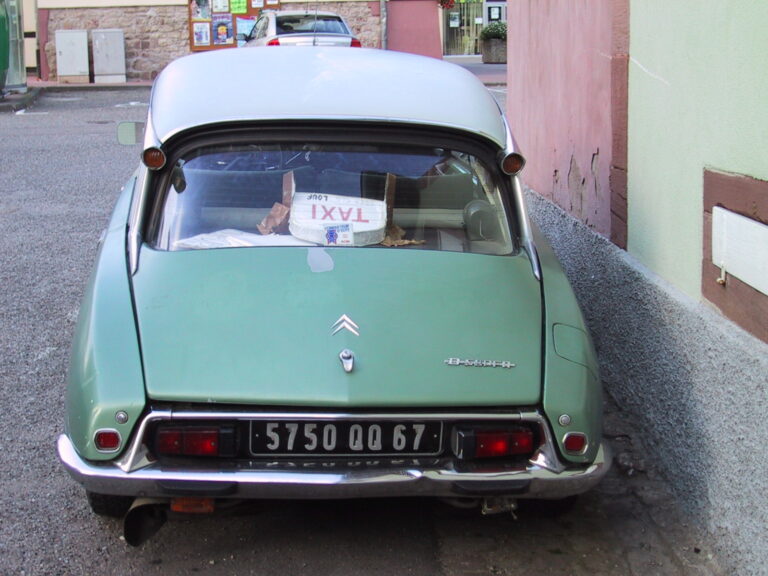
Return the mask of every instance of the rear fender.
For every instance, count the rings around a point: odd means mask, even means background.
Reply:
[[[80,456],[89,460],[108,460],[117,457],[125,446],[144,408],[145,392],[140,352],[132,304],[126,252],[126,240],[128,213],[136,181],[135,175],[125,187],[119,198],[99,250],[96,263],[82,301],[72,347],[67,381],[66,402],[66,430]],[[94,444],[94,433],[101,429],[113,429],[119,432],[122,442],[119,450],[113,453],[98,452]],[[115,418],[118,411],[127,414],[127,421],[121,423]]]

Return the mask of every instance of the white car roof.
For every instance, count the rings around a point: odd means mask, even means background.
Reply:
[[[504,149],[508,144],[506,123],[496,102],[482,83],[471,73],[461,67],[432,58],[390,51],[358,48],[269,47],[221,50],[195,54],[172,61],[156,79],[152,92],[145,143],[146,147],[159,145],[180,132],[198,126],[253,120],[341,120],[402,123],[451,128],[482,135]]]

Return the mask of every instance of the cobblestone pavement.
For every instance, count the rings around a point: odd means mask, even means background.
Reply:
[[[507,517],[485,518],[485,522],[463,525],[453,516],[444,513],[434,521],[441,544],[441,560],[446,574],[467,576],[485,574],[510,576],[527,575],[677,575],[715,576],[725,573],[714,558],[709,543],[696,537],[694,528],[687,525],[685,514],[676,508],[672,494],[647,453],[631,420],[609,401],[606,406],[605,435],[614,450],[614,466],[596,490],[580,497],[570,511],[559,516],[544,508],[520,506],[517,520]]]

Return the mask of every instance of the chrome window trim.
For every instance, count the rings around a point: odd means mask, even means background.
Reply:
[[[129,216],[127,236],[127,249],[129,269],[129,275],[134,276],[138,269],[138,264],[141,241],[141,229],[143,222],[142,216],[145,212],[145,208],[148,194],[147,189],[147,183],[148,181],[146,168],[142,167],[134,182],[134,193]]]
[[[522,186],[519,177],[516,175],[510,177],[512,189],[512,195],[515,208],[517,213],[520,236],[521,246],[527,253],[531,261],[532,270],[534,275],[540,283],[542,279],[542,272],[537,250],[534,240],[527,208],[522,190]],[[516,142],[515,141],[506,117],[502,115],[505,133],[506,133],[505,154],[509,154],[515,152],[520,153]]]
[[[533,234],[527,209],[522,191],[522,187],[518,176],[512,176],[511,181],[514,202],[517,213],[520,232],[520,241],[522,249],[526,251],[531,261],[532,272],[537,280],[541,283],[542,277],[541,266],[536,246],[533,238]]]

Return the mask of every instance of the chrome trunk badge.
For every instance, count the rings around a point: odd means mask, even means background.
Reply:
[[[345,349],[340,352],[339,357],[345,372],[349,373],[353,370],[354,366],[354,354],[350,349]]]
[[[449,358],[443,361],[444,363],[450,366],[484,367],[514,368],[516,367],[516,364],[508,361],[501,361],[481,360],[471,359]]]
[[[353,321],[344,313],[331,327],[333,330],[332,335],[334,335],[343,329],[345,329],[357,336],[359,336],[359,326]]]

